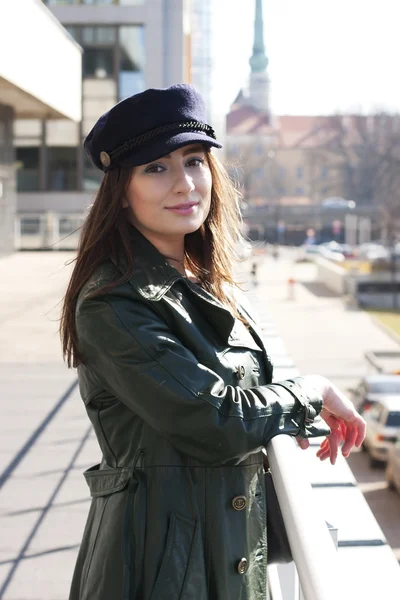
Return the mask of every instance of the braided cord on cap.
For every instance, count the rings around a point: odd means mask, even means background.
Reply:
[[[186,122],[175,123],[162,126],[128,140],[116,148],[112,151],[108,153],[110,159],[110,163],[113,163],[124,155],[129,153],[136,148],[146,142],[165,133],[175,132],[178,133],[185,131],[196,132],[202,132],[216,140],[216,136],[214,130],[210,125],[197,121],[184,121]]]

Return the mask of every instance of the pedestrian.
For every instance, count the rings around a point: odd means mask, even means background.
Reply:
[[[272,256],[276,261],[279,257],[279,245],[276,241],[273,245],[272,254]]]
[[[123,100],[98,120],[84,142],[85,151],[104,175],[99,190],[84,224],[73,273],[64,300],[61,329],[64,356],[70,366],[77,367],[81,395],[101,449],[101,462],[84,473],[93,498],[72,581],[70,600],[265,600],[266,576],[265,494],[262,451],[275,434],[286,433],[297,438],[300,448],[307,448],[309,436],[327,434],[318,452],[319,458],[335,461],[340,442],[345,456],[363,441],[366,425],[349,400],[324,377],[315,374],[272,384],[272,366],[262,340],[262,334],[233,279],[232,268],[240,236],[237,194],[227,174],[211,148],[220,148],[212,128],[205,123],[204,101],[192,85],[180,84],[164,89],[150,89]]]
[[[257,270],[258,266],[256,262],[253,262],[252,265],[251,270],[250,272],[252,277],[253,285],[257,285]]]

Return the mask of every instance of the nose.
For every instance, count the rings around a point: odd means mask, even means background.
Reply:
[[[189,173],[183,168],[182,168],[177,171],[174,183],[174,187],[173,189],[174,193],[178,194],[187,195],[194,191],[195,187],[193,179]]]

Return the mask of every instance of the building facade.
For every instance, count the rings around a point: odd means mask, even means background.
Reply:
[[[14,142],[14,134],[18,127],[25,127],[27,134],[31,131],[31,123],[41,123],[45,121],[51,123],[60,119],[75,129],[81,118],[81,77],[82,50],[65,30],[46,7],[36,0],[21,0],[0,5],[0,18],[2,33],[0,40],[0,253],[13,251],[15,246],[14,229],[17,201],[18,154]],[[23,46],[30,51],[21,51],[21,40],[25,41]],[[47,52],[50,44],[53,53]],[[38,146],[39,155],[44,150]],[[60,63],[64,65],[63,71],[59,67]]]
[[[38,213],[37,227],[42,227],[41,221],[51,219],[53,215],[70,214],[69,222],[64,219],[55,237],[66,236],[78,226],[98,187],[102,174],[89,161],[82,149],[82,141],[100,115],[107,111],[117,102],[148,87],[166,87],[174,83],[188,81],[190,77],[190,33],[189,4],[187,0],[44,0],[47,6],[73,39],[82,49],[82,119],[78,124],[64,119],[49,120],[45,119],[16,120],[14,128],[14,141],[17,163],[17,202],[19,215]],[[59,61],[58,67],[61,73],[66,66]]]

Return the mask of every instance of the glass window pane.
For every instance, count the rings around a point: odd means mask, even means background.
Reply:
[[[72,190],[76,189],[77,155],[77,150],[73,147],[50,147],[48,150],[48,189],[61,191],[68,190]]]
[[[114,68],[114,54],[113,49],[96,48],[98,49],[88,48],[90,49],[85,49],[83,59],[83,67],[84,77],[94,77],[102,79],[113,76]]]
[[[144,26],[121,26],[119,30],[120,63],[119,68],[119,100],[120,100],[144,90],[145,86],[144,74],[145,54],[145,49]]]
[[[39,167],[39,147],[20,147],[16,149],[16,157],[18,165],[17,176],[17,191],[38,191],[40,186]]]
[[[106,45],[113,46],[115,42],[116,38],[116,31],[115,27],[107,27],[100,26],[96,27],[82,27],[82,45]]]
[[[46,0],[45,3],[46,4],[50,6],[53,5],[70,5],[78,3],[79,0]]]
[[[84,156],[83,186],[84,191],[97,191],[101,182],[103,175],[102,171],[95,167],[86,154]]]
[[[142,5],[144,4],[146,0],[119,0],[119,4],[122,5]]]
[[[80,3],[86,5],[107,5],[118,4],[118,1],[116,0],[80,0]]]
[[[70,26],[69,25],[65,26],[65,28],[68,32],[75,40],[79,42],[80,40],[80,33],[81,29],[79,27],[75,26]]]
[[[38,217],[26,218],[22,217],[20,221],[20,230],[22,235],[30,235],[39,234],[40,232],[41,219]]]

